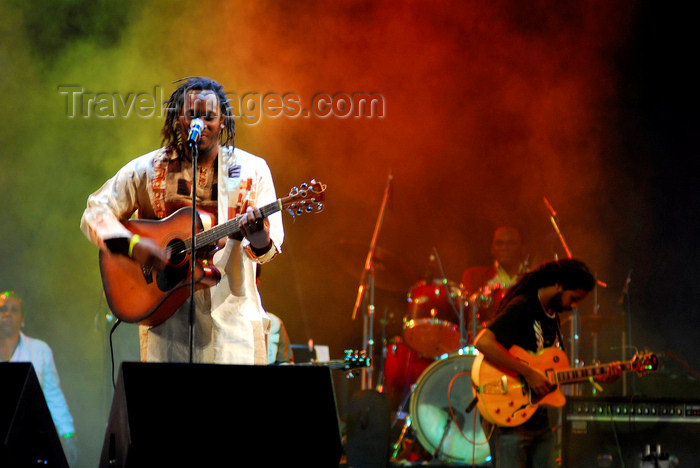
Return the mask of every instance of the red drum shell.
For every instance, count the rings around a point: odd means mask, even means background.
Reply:
[[[403,335],[405,343],[415,351],[424,356],[436,357],[456,350],[460,348],[459,316],[459,304],[461,300],[461,289],[453,282],[442,280],[434,280],[430,282],[422,281],[413,287],[408,295],[408,311],[403,321]]]

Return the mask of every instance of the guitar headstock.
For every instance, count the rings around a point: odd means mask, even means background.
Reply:
[[[367,352],[363,350],[362,351],[354,350],[345,350],[344,366],[343,370],[348,371],[361,368],[367,367],[371,367],[371,358],[367,356]]]
[[[657,370],[658,366],[658,358],[654,353],[646,351],[640,351],[635,354],[631,361],[632,370],[636,372],[640,376],[648,372]]]
[[[326,189],[326,185],[313,179],[308,183],[304,183],[297,187],[296,186],[291,189],[288,196],[281,199],[282,207],[288,211],[293,217],[307,213],[317,213],[323,210],[324,193]]]

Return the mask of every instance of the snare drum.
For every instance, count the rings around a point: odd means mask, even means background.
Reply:
[[[475,407],[468,413],[464,412],[474,399],[471,383],[471,369],[475,356],[471,354],[455,354],[445,359],[437,361],[427,368],[419,380],[411,398],[410,415],[417,438],[421,445],[436,458],[445,461],[473,464],[483,464],[490,460],[490,450]]]
[[[461,300],[461,290],[455,283],[445,280],[434,280],[429,282],[421,281],[412,288],[408,295],[408,312],[403,321],[403,334],[406,344],[421,355],[435,357],[454,351],[460,347],[459,314],[459,304]]]

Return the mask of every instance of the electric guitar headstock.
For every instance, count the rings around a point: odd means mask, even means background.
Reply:
[[[643,375],[643,374],[657,370],[658,366],[658,358],[654,353],[646,351],[638,351],[632,359],[631,362],[631,369],[639,375]]]
[[[350,371],[371,366],[371,358],[367,356],[367,352],[364,350],[360,351],[356,350],[345,350],[344,366],[343,370]]]
[[[306,213],[317,213],[323,210],[324,193],[326,189],[326,185],[313,179],[308,183],[302,183],[299,187],[295,186],[291,189],[288,196],[280,199],[283,208],[287,210],[292,217]]]

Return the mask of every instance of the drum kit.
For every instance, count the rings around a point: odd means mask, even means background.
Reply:
[[[503,296],[503,288],[486,286],[474,292],[467,291],[459,284],[443,277],[416,281],[406,294],[406,310],[401,318],[400,331],[396,336],[383,339],[382,359],[372,366],[380,370],[375,387],[384,394],[393,413],[394,460],[439,460],[446,462],[485,464],[490,460],[488,441],[481,427],[476,409],[468,408],[474,398],[471,385],[471,367],[477,353],[472,345],[473,337],[492,318]],[[378,249],[373,267],[393,273],[378,277],[379,287],[384,290],[398,292],[402,283],[410,282],[411,270],[400,257],[385,249]],[[362,247],[356,247],[351,243],[344,243],[339,251],[345,252],[347,271],[351,271],[352,260],[361,254]]]
[[[476,353],[472,345],[473,338],[492,316],[503,296],[502,289],[485,287],[471,294],[456,282],[442,279],[422,280],[412,286],[407,294],[407,309],[402,321],[401,335],[388,340],[383,367],[383,381],[380,386],[390,405],[395,411],[394,426],[401,425],[395,441],[393,457],[399,459],[412,459],[424,457],[449,462],[476,464],[485,464],[491,459],[488,442],[475,411],[470,407],[474,398],[471,385],[471,369]],[[409,436],[409,428],[415,437],[414,441]]]

